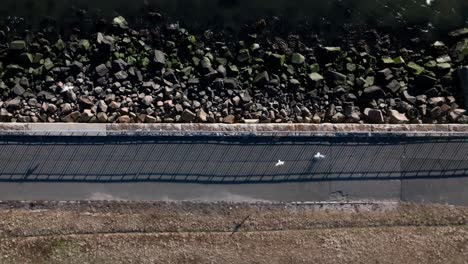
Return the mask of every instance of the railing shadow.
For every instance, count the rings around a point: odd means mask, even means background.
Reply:
[[[285,137],[95,137],[49,137],[5,136],[0,138],[0,182],[96,182],[100,183],[161,182],[213,184],[240,184],[337,181],[370,181],[414,179],[438,179],[468,177],[468,138],[464,137],[385,137]],[[280,159],[286,163],[281,168],[274,165]],[[327,156],[322,159],[313,158],[319,152]]]

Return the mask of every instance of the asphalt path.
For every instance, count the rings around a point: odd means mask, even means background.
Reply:
[[[354,200],[378,199],[384,200],[422,201],[468,205],[468,194],[464,191],[468,185],[468,139],[461,137],[438,138],[386,137],[167,137],[58,137],[2,136],[0,144],[0,200],[67,200],[100,199],[154,200],[241,200],[297,201]]]

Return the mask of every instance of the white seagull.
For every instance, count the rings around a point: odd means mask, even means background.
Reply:
[[[321,154],[319,151],[314,157],[316,159],[322,159],[326,158],[326,156]]]
[[[58,82],[57,85],[57,86],[61,88],[60,93],[64,93],[68,91],[69,90],[73,90],[74,88],[74,86],[70,83],[63,84],[62,82]]]
[[[278,163],[274,166],[277,167],[284,166],[285,162],[280,160],[278,160]]]

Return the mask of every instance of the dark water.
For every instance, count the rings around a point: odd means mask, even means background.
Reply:
[[[283,27],[277,30],[300,30],[298,25],[306,25],[308,30],[312,29],[326,33],[333,34],[334,27],[347,23],[371,27],[388,28],[395,30],[416,26],[437,32],[450,30],[467,24],[468,12],[468,0],[436,0],[428,6],[425,0],[279,0],[135,0],[131,1],[125,0],[2,0],[0,6],[0,17],[16,16],[24,19],[24,23],[36,25],[46,16],[56,19],[60,25],[66,25],[84,19],[75,15],[77,10],[85,10],[90,17],[109,17],[122,14],[135,24],[141,23],[142,14],[152,11],[163,13],[168,20],[177,21],[190,28],[204,27],[240,29],[243,24],[261,17],[271,17],[275,16],[281,19]]]

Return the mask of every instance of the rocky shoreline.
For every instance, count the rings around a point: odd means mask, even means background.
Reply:
[[[98,20],[92,32],[76,30],[70,36],[61,37],[57,30],[48,26],[39,31],[0,31],[0,121],[5,122],[159,123],[351,123],[388,124],[435,124],[468,123],[463,97],[468,91],[468,60],[468,28],[451,31],[445,39],[429,43],[416,35],[409,40],[410,46],[402,48],[398,41],[398,36],[373,30],[351,30],[341,43],[330,45],[316,36],[312,42],[299,35],[293,35],[283,38],[271,34],[271,20],[262,19],[245,27],[243,37],[233,38],[222,32],[206,31],[200,34],[193,34],[178,25],[164,22],[159,13],[150,13],[146,17],[153,22],[152,27],[132,29],[124,17],[118,16],[109,21]]]

